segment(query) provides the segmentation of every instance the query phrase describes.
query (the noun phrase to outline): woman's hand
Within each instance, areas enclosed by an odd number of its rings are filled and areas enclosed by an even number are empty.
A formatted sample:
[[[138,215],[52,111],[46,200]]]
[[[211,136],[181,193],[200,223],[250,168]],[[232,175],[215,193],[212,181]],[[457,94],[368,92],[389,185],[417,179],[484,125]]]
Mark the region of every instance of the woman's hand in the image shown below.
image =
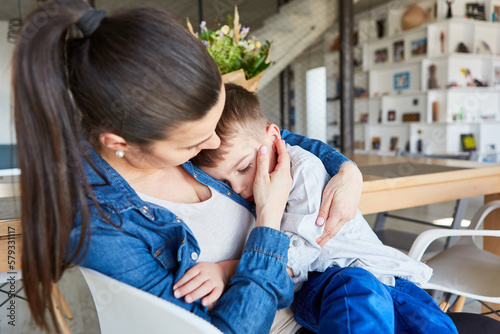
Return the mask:
[[[277,152],[277,163],[273,171],[269,173],[270,156],[266,146],[262,146],[259,150],[257,158],[257,166],[253,189],[254,200],[256,204],[257,216],[255,226],[265,226],[279,230],[283,213],[287,202],[292,184],[292,180],[290,172],[290,160],[283,140],[276,140],[274,144]]]
[[[338,174],[332,177],[326,186],[323,192],[321,205],[319,215],[316,223],[321,226],[326,223],[323,233],[316,241],[322,248],[331,238],[333,238],[344,225],[355,217],[360,200],[363,182],[362,175],[358,168],[352,162],[346,162],[341,167]]]
[[[202,297],[201,304],[211,309],[219,299],[232,276],[239,261],[225,261],[217,263],[201,262],[197,263],[187,271],[184,275],[174,286],[174,295],[177,299],[185,296],[186,303],[191,303]]]

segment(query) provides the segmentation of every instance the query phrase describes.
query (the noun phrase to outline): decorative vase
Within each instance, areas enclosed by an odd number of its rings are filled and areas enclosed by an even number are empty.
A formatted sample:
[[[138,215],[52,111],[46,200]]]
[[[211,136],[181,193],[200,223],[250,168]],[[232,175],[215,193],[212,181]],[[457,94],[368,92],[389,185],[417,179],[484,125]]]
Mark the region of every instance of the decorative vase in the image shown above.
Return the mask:
[[[401,26],[403,30],[407,30],[418,27],[419,26],[424,22],[424,13],[423,9],[416,4],[411,4],[413,5],[409,5],[407,10],[403,15],[401,23]]]
[[[252,78],[247,80],[243,69],[235,71],[222,75],[223,83],[233,83],[239,85],[252,92],[256,92],[259,83],[264,73],[264,71]]]

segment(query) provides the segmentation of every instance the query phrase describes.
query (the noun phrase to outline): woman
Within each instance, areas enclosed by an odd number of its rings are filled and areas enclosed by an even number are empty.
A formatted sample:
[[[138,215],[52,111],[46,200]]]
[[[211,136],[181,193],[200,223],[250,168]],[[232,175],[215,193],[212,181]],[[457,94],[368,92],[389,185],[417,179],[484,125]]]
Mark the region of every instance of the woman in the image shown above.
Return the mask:
[[[291,182],[288,157],[279,143],[280,162],[271,176],[267,172],[268,154],[262,151],[259,160],[259,176],[255,192],[257,218],[227,290],[210,313],[199,301],[191,303],[175,298],[173,285],[196,261],[201,251],[197,241],[182,219],[170,210],[142,201],[138,193],[193,207],[220,193],[229,205],[251,210],[250,204],[221,183],[201,176],[188,160],[201,150],[218,147],[220,141],[214,130],[223,108],[225,94],[218,69],[202,45],[165,13],[151,9],[132,9],[106,17],[103,12],[93,10],[83,1],[66,0],[45,4],[28,18],[16,45],[13,61],[14,108],[21,174],[24,285],[32,314],[37,324],[46,330],[48,325],[44,315],[45,305],[49,305],[51,281],[58,281],[70,263],[80,263],[175,303],[203,317],[225,332],[264,332],[269,330],[274,314],[268,310],[289,306],[293,296],[292,283],[286,272],[286,255],[289,239],[279,231],[279,223]],[[332,175],[338,173],[330,183],[325,206],[334,206],[337,211],[327,228],[330,232],[319,243],[325,243],[339,227],[337,222],[351,219],[359,201],[361,180],[359,170],[327,145],[285,132],[283,136],[289,144],[298,144],[321,157]],[[50,308],[50,313],[55,324],[54,310]],[[79,32],[73,37],[75,24]],[[328,216],[326,208],[321,220]]]

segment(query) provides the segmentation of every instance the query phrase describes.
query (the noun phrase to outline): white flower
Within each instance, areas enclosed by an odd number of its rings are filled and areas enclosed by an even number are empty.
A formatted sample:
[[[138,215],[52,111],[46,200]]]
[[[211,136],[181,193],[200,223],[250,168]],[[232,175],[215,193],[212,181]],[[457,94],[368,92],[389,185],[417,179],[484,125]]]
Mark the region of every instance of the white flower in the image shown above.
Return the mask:
[[[226,35],[228,34],[230,29],[228,25],[224,25],[221,29],[222,33]]]

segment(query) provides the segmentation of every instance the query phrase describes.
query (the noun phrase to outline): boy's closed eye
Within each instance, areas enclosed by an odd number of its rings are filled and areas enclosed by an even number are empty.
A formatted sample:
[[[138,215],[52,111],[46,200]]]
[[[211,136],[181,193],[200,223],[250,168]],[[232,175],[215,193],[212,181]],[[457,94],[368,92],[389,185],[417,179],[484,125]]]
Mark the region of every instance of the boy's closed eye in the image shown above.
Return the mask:
[[[246,167],[237,171],[238,173],[243,174],[247,173],[251,168],[252,167],[252,163],[249,163]]]

